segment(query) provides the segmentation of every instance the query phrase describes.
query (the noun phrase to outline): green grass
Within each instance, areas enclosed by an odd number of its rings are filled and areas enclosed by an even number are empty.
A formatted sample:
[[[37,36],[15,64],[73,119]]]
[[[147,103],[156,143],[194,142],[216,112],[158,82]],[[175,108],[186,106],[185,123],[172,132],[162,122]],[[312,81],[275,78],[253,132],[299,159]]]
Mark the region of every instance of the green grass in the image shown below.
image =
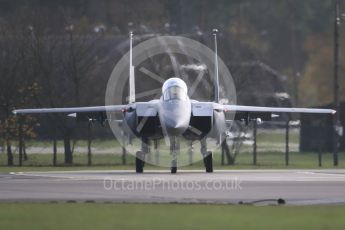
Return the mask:
[[[80,139],[76,143],[76,147],[81,147],[85,153],[74,153],[74,167],[64,165],[64,156],[61,152],[57,154],[57,163],[59,167],[52,167],[53,163],[53,157],[52,153],[32,153],[28,154],[29,159],[23,162],[23,167],[6,167],[7,161],[7,156],[5,152],[0,153],[0,172],[38,170],[59,170],[94,169],[134,169],[134,157],[128,153],[127,158],[127,165],[122,165],[122,159],[121,154],[116,154],[115,151],[121,151],[119,144],[116,140],[108,140],[94,139],[91,146],[95,148],[92,160],[92,167],[87,167],[86,141]],[[253,166],[252,146],[248,145],[242,146],[240,153],[236,160],[236,164],[231,166],[222,166],[220,163],[220,153],[214,153],[214,165],[215,169],[245,169],[260,168],[264,169],[283,168],[308,168],[306,169],[318,168],[318,155],[315,153],[307,153],[291,152],[290,157],[289,166],[285,166],[285,157],[283,152],[278,152],[274,150],[270,150],[269,145],[275,144],[284,151],[284,144],[285,136],[284,132],[272,132],[258,130],[257,139],[258,150],[257,161],[257,165]],[[27,147],[47,147],[46,151],[52,150],[52,141],[46,141],[30,140],[26,142]],[[324,152],[322,162],[322,168],[334,168],[333,163],[332,154]],[[290,132],[290,144],[298,144],[300,135],[296,132]],[[199,161],[190,166],[182,167],[188,169],[203,169],[203,162]],[[340,164],[337,168],[345,168],[345,152],[339,153],[339,160]],[[114,154],[102,154],[96,152],[102,149],[114,149]],[[199,150],[200,146],[197,142],[194,149],[196,157],[200,156]],[[14,155],[14,163],[18,166],[18,150]],[[146,166],[146,169],[156,169],[159,167],[151,166]],[[58,147],[63,147],[63,143],[60,139],[58,142]],[[187,155],[182,152],[180,156],[184,156],[186,163]],[[135,146],[139,147],[139,143],[136,139]],[[168,148],[162,145],[161,148]],[[169,154],[167,159],[170,160]],[[183,143],[181,146],[187,144]]]
[[[25,204],[21,203],[13,204],[6,204],[2,203],[0,206],[0,229],[33,229],[37,230],[44,229],[72,229],[76,230],[81,229],[156,229],[254,229],[258,230],[263,229],[311,229],[315,230],[320,229],[344,229],[345,223],[344,212],[345,214],[345,206],[301,206],[297,207],[265,206],[258,207],[254,206],[214,205],[153,204],[53,204],[43,203]]]
[[[257,140],[258,144],[261,142],[281,143],[284,144],[285,138],[285,132],[271,133],[267,131],[261,133],[259,128],[257,135]],[[115,140],[111,139],[94,139],[92,142],[92,147],[94,147],[98,149],[104,149],[108,148],[119,147],[119,143]],[[26,142],[26,146],[29,147],[33,146],[36,147],[45,147],[47,148],[52,147],[52,141],[44,140],[27,140]],[[289,137],[290,143],[299,143],[299,134],[294,132],[290,133]],[[81,147],[86,148],[87,146],[87,141],[85,140],[78,140],[74,143],[76,147]],[[57,143],[57,147],[63,147],[63,140],[58,140]],[[14,144],[14,145],[18,145],[17,141],[15,139]],[[139,141],[135,140],[133,141],[137,142]]]
[[[119,144],[116,140],[108,139],[96,139],[92,140],[92,147],[98,148],[101,149],[117,147],[119,146]],[[53,142],[54,141],[40,140],[27,140],[26,142],[26,146],[29,147],[33,147],[52,148]],[[75,143],[75,147],[82,147],[86,148],[87,146],[87,141],[85,140],[77,140]],[[63,140],[58,140],[57,143],[57,147],[63,147]],[[16,142],[15,140],[14,145],[18,145],[17,140]]]
[[[259,128],[257,135],[257,140],[258,144],[261,142],[280,143],[285,144],[285,133],[284,131],[280,132],[261,131]],[[291,133],[289,133],[289,143],[299,143],[299,137],[300,139],[299,133],[293,132]]]
[[[110,154],[97,154],[92,157],[92,164],[95,166],[114,166],[122,164],[122,158],[120,155]],[[53,154],[28,154],[28,160],[23,162],[23,166],[35,166],[39,167],[46,166],[53,166]],[[87,166],[87,154],[73,154],[73,162],[74,162],[73,166]],[[57,166],[64,166],[64,154],[57,154]],[[7,162],[7,155],[3,154],[0,154],[0,165],[4,166]],[[132,155],[128,155],[126,159],[129,165],[134,163],[134,158]],[[18,165],[19,158],[17,153],[16,155],[15,153],[14,158],[15,165]]]
[[[29,160],[23,162],[23,167],[13,166],[15,167],[6,167],[7,158],[6,154],[0,154],[0,172],[23,171],[33,171],[78,170],[88,170],[92,169],[96,170],[100,169],[108,170],[125,169],[134,170],[134,158],[131,154],[127,156],[127,164],[122,166],[122,159],[120,155],[102,154],[95,154],[92,159],[93,165],[90,167],[87,166],[87,154],[74,154],[74,165],[70,166],[65,166],[63,163],[63,154],[58,154],[58,167],[52,167],[52,154],[29,154]],[[267,153],[258,153],[257,160],[257,165],[252,165],[252,154],[248,153],[241,153],[238,157],[235,165],[226,165],[222,166],[220,162],[220,154],[214,154],[214,168],[217,169],[318,169],[318,156],[314,153],[307,153],[291,152],[289,166],[285,166],[285,154],[278,152],[269,152]],[[344,162],[345,152],[339,153],[340,163],[338,167],[334,167],[332,154],[326,152],[323,156],[322,168],[345,168],[345,160]],[[182,167],[184,169],[204,169],[202,160],[191,165]],[[146,165],[144,169],[167,169],[156,166]],[[15,154],[15,160],[16,166],[18,163],[18,154]]]

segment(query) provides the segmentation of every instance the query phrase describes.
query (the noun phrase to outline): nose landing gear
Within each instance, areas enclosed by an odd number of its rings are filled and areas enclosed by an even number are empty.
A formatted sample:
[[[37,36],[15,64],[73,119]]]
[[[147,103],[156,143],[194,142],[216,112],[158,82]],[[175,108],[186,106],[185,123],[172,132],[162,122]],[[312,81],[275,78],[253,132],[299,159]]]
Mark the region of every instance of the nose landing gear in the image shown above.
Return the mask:
[[[174,174],[177,172],[177,156],[179,152],[180,148],[178,139],[176,138],[178,137],[172,136],[170,140],[170,152],[172,157],[171,168],[171,173]]]

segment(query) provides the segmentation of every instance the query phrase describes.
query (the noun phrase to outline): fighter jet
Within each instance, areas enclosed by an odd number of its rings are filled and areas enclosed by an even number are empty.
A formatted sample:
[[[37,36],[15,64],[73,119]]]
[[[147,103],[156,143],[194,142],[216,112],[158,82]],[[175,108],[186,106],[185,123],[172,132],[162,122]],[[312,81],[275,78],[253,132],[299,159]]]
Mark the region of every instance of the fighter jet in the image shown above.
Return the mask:
[[[85,107],[55,108],[23,109],[13,110],[14,114],[60,113],[69,115],[72,114],[80,120],[94,120],[105,121],[107,118],[107,113],[118,113],[122,114],[122,121],[124,129],[134,134],[145,143],[153,139],[169,138],[172,159],[171,164],[171,173],[177,173],[177,161],[178,147],[177,142],[178,138],[184,138],[188,140],[200,141],[201,145],[201,153],[204,158],[204,164],[207,172],[213,172],[212,157],[212,153],[207,150],[207,146],[206,137],[212,137],[216,139],[225,132],[226,126],[226,113],[236,113],[235,120],[243,120],[247,123],[251,120],[255,119],[270,120],[274,113],[313,113],[334,114],[336,110],[326,109],[294,108],[268,107],[246,106],[219,103],[219,89],[217,45],[216,31],[214,31],[215,49],[215,67],[214,101],[209,101],[203,102],[191,99],[188,95],[188,88],[185,82],[177,76],[172,77],[164,82],[160,99],[152,100],[148,102],[135,102],[135,84],[134,67],[132,64],[132,32],[130,36],[129,85],[129,104]],[[136,153],[136,173],[142,173],[145,163],[145,156],[148,152],[147,147],[142,147],[142,149]]]

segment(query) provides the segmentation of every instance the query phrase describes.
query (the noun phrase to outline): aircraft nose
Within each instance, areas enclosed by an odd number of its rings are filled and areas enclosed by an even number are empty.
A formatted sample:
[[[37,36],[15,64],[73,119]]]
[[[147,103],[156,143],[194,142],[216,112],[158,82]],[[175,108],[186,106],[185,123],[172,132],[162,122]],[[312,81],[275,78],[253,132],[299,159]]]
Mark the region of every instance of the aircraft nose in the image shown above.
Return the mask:
[[[177,120],[171,120],[170,123],[171,128],[177,129],[181,127],[183,127],[183,126],[182,122],[180,122]]]
[[[178,117],[174,117],[168,116],[170,117],[165,117],[165,125],[167,130],[169,134],[176,135],[182,134],[187,128],[188,126],[188,124],[184,124],[187,122],[182,121],[184,120]]]
[[[177,101],[174,101],[162,102],[161,106],[159,110],[159,116],[163,131],[163,132],[167,132],[168,135],[173,136],[178,136],[183,134],[188,128],[190,120],[191,114],[191,105],[189,100],[183,101],[175,100]]]

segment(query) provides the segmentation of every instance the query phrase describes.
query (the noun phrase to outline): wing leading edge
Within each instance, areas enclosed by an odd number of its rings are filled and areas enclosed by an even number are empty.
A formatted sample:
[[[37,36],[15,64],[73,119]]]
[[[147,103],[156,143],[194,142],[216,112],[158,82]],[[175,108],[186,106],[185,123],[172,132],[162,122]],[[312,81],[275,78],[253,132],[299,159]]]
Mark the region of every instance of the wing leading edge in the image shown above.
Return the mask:
[[[14,115],[15,114],[28,114],[49,113],[80,113],[101,112],[114,112],[121,111],[127,107],[129,105],[110,105],[108,106],[101,106],[81,107],[60,108],[48,108],[28,109],[23,109],[13,110]]]
[[[223,105],[224,110],[230,112],[260,112],[281,113],[310,113],[331,114],[335,114],[336,112],[335,110],[329,109],[324,109],[304,108],[292,108],[272,107],[265,107],[251,106],[231,105]]]

